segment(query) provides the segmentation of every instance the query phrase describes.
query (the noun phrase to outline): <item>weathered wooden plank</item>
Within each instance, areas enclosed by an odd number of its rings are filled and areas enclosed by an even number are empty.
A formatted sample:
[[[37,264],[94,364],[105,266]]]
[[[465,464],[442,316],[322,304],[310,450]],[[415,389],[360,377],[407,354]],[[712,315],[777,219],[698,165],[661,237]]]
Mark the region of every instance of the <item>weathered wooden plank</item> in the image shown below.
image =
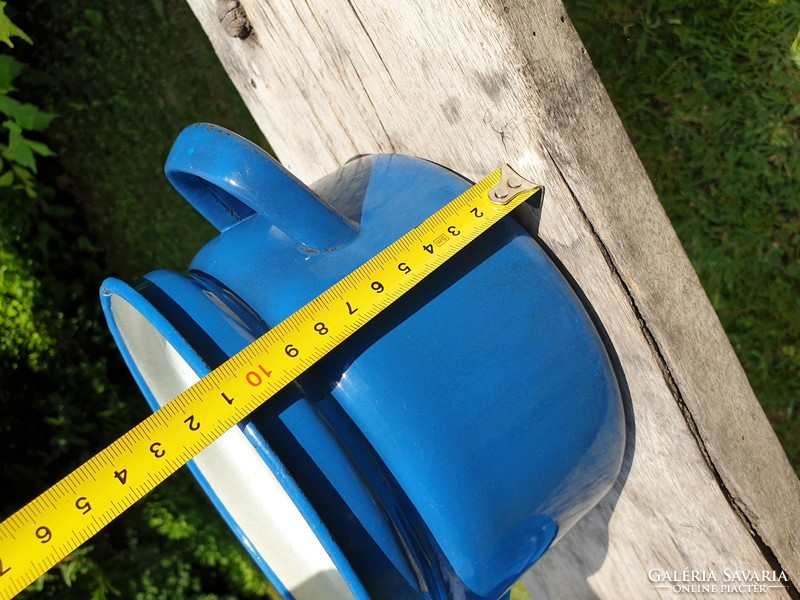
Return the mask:
[[[398,3],[374,3],[363,0],[244,0],[252,32],[246,40],[227,36],[215,15],[214,0],[188,0],[236,85],[283,163],[308,182],[335,168],[352,155],[370,152],[399,152],[426,157],[476,179],[504,160],[549,188],[539,228],[540,239],[566,267],[591,304],[616,351],[630,406],[628,453],[622,475],[610,495],[525,576],[538,597],[648,597],[661,593],[648,578],[649,569],[713,571],[722,579],[724,569],[783,570],[796,583],[800,581],[800,484],[779,446],[586,53],[559,0],[524,1],[458,0],[434,7],[421,0]],[[773,587],[757,597],[785,597],[791,590]]]

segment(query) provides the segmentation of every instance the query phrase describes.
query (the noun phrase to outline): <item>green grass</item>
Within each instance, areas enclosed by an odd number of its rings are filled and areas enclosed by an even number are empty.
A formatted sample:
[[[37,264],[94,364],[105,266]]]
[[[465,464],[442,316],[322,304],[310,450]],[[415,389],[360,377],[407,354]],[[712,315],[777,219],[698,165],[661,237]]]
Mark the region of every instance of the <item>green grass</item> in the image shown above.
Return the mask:
[[[800,22],[800,3],[793,0],[695,2],[691,1],[567,0],[567,8],[712,302],[755,391],[796,469],[800,472],[800,204],[800,52],[797,39]]]

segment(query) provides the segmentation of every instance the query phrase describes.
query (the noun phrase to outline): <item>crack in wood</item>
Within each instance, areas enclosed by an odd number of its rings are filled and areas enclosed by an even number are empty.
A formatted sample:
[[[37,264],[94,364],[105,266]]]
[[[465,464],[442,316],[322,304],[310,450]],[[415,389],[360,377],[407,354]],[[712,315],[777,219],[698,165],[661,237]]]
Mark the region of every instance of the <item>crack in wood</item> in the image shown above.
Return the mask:
[[[386,142],[388,143],[391,153],[396,153],[397,151],[393,142],[387,131],[382,119],[381,118],[370,94],[365,85],[357,68],[349,54],[346,54],[347,58],[350,63],[353,70],[365,95],[371,106],[376,120],[382,131]],[[380,143],[378,145],[380,148]]]
[[[648,326],[633,294],[623,278],[608,249],[585,211],[562,169],[546,144],[542,144],[544,149],[570,196],[582,220],[589,231],[613,276],[627,298],[639,325],[640,330],[679,409],[710,471],[728,503],[750,533],[765,559],[776,572],[783,572],[788,579],[786,589],[790,596],[796,600],[800,599],[800,590],[791,579],[770,546],[763,541],[742,503],[728,488],[710,455],[692,414],[686,403],[664,355]]]
[[[392,76],[392,72],[389,68],[384,59],[365,24],[355,6],[352,0],[346,0],[354,15],[358,21],[373,49],[376,55],[380,61],[385,71],[389,78],[396,93],[399,93],[398,88]]]

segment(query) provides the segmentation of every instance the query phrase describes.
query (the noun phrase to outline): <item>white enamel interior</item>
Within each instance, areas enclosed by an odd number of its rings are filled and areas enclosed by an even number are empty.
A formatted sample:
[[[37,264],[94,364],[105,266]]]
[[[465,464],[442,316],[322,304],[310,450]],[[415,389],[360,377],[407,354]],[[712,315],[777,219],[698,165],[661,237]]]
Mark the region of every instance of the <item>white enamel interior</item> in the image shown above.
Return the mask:
[[[352,599],[353,595],[329,556],[289,496],[239,428],[235,426],[196,456],[194,462],[219,500],[246,536],[251,548],[263,558],[286,588],[298,600],[335,599]],[[168,341],[134,306],[118,295],[111,295],[110,305],[114,320],[128,350],[142,377],[161,407],[196,382],[200,378]]]

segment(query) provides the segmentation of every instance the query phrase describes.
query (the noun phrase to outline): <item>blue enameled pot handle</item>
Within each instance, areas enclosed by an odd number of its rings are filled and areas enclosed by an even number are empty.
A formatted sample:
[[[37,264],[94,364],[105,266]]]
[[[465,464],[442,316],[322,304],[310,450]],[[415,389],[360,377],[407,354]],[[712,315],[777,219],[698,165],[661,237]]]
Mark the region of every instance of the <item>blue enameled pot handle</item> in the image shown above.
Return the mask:
[[[356,228],[320,198],[257,145],[223,128],[208,123],[199,123],[188,127],[177,137],[165,165],[166,175],[175,188],[213,225],[221,232],[257,212],[307,250],[328,251],[341,246],[354,237]]]

